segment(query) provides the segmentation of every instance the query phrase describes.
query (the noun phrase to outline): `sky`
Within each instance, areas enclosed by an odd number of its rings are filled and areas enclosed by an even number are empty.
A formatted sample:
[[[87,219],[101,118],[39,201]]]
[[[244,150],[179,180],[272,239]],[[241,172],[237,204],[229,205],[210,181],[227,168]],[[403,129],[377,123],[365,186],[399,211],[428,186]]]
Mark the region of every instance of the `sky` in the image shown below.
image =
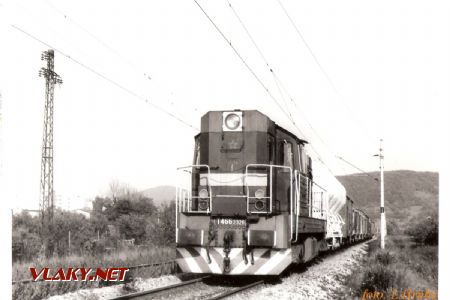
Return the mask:
[[[38,70],[45,65],[40,59],[41,53],[51,47],[55,49],[55,71],[63,78],[63,84],[55,88],[54,151],[54,189],[58,197],[70,202],[70,208],[82,207],[87,199],[106,194],[111,181],[123,182],[140,190],[160,185],[175,185],[174,176],[177,167],[192,164],[193,138],[198,132],[201,116],[209,110],[258,109],[282,126],[310,141],[312,154],[321,158],[336,175],[354,173],[359,171],[335,157],[340,156],[363,170],[377,172],[379,139],[383,139],[386,170],[440,171],[448,137],[448,121],[450,69],[450,6],[444,1],[317,1],[269,0],[257,1],[197,0],[222,33],[217,30],[194,1],[110,1],[0,0],[0,92],[2,96],[0,132],[1,136],[1,195],[15,208],[37,209],[39,205],[40,160],[42,141],[45,79],[38,77]],[[282,112],[279,106],[290,113],[296,125]],[[287,11],[296,28],[284,12],[280,2]]]

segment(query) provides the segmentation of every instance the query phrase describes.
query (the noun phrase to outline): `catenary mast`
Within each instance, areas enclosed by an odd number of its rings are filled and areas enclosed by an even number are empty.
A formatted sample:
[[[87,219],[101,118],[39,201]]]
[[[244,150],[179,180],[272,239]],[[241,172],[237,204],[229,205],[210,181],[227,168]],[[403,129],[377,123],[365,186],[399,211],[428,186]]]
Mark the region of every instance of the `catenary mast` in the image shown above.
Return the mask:
[[[45,89],[45,97],[44,120],[41,163],[40,196],[41,237],[43,240],[43,244],[45,253],[48,254],[50,231],[53,218],[54,204],[53,173],[53,127],[54,105],[54,90],[55,84],[61,84],[62,80],[60,76],[54,72],[54,50],[51,49],[42,53],[41,60],[46,61],[46,67],[42,67],[39,72],[39,76],[46,78]]]
[[[385,249],[386,224],[385,214],[384,195],[384,158],[382,144],[383,140],[381,138],[380,140],[380,147],[379,152],[380,153],[375,156],[379,156],[380,168],[380,245],[381,249]]]

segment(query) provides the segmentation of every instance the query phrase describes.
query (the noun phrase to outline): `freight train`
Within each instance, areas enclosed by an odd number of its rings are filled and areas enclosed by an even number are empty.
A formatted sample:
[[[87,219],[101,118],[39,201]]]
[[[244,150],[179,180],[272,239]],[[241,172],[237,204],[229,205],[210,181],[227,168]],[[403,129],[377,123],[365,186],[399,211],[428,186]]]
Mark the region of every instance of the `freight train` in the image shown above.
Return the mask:
[[[278,275],[291,264],[305,263],[312,260],[322,252],[372,237],[373,224],[369,217],[361,210],[356,208],[343,187],[321,162],[311,158],[306,149],[308,142],[279,126],[267,116],[255,110],[234,110],[230,111],[210,111],[201,118],[201,131],[195,138],[193,165],[178,168],[179,182],[176,191],[176,261],[181,270],[188,273],[206,273],[228,275]]]

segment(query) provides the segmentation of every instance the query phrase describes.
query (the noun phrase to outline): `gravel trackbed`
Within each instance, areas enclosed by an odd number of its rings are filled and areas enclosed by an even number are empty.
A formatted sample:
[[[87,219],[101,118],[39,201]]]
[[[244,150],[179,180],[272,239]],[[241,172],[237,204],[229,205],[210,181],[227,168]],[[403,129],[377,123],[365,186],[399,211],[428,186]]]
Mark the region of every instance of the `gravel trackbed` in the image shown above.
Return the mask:
[[[309,266],[298,266],[290,268],[278,281],[265,284],[251,289],[245,292],[237,294],[227,299],[241,300],[282,299],[338,299],[341,291],[345,287],[343,283],[346,276],[351,274],[353,269],[361,264],[365,255],[367,254],[368,242],[366,242],[323,256],[317,259]],[[122,285],[108,287],[80,290],[75,292],[51,297],[50,300],[87,299],[95,300],[98,299],[110,299],[128,293],[124,291]],[[133,291],[142,291],[182,282],[177,276],[162,276],[157,278],[142,279],[137,278],[133,284]]]

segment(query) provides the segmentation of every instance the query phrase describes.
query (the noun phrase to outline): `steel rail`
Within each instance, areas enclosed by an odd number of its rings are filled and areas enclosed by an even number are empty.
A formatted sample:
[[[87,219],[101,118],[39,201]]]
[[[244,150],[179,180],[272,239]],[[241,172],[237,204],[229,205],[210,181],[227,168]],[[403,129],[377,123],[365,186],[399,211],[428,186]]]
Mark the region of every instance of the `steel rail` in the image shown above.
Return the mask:
[[[176,260],[173,260],[169,261],[163,262],[148,264],[142,264],[134,266],[132,266],[126,267],[131,270],[132,269],[145,268],[150,267],[161,266],[169,264],[175,264],[176,262]]]
[[[213,300],[222,299],[224,298],[240,292],[248,289],[253,287],[264,283],[264,280],[260,280],[249,284],[242,287],[237,288],[227,291],[224,292],[214,296],[207,298],[207,300]]]
[[[173,289],[184,286],[193,284],[202,281],[207,278],[212,277],[210,276],[206,276],[204,277],[198,278],[183,282],[176,284],[166,286],[140,292],[132,293],[109,299],[111,300],[115,300],[130,299],[157,293]]]

